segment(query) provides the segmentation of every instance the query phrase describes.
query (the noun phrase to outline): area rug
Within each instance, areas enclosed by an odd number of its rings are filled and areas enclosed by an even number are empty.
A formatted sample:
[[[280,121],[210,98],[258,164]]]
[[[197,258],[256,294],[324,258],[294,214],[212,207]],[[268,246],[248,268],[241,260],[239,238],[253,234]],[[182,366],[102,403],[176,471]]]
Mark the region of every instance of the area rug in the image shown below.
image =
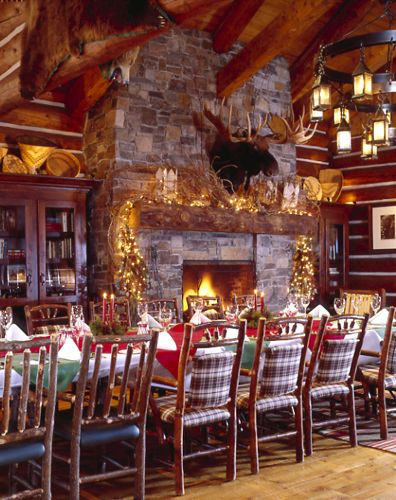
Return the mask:
[[[374,448],[393,453],[396,453],[396,415],[394,412],[393,416],[388,414],[388,440],[381,440],[380,435],[379,422],[377,418],[371,417],[367,420],[364,415],[364,408],[363,401],[357,401],[357,433],[359,445]],[[346,425],[333,429],[325,429],[318,431],[321,435],[345,441],[349,441],[348,425]]]

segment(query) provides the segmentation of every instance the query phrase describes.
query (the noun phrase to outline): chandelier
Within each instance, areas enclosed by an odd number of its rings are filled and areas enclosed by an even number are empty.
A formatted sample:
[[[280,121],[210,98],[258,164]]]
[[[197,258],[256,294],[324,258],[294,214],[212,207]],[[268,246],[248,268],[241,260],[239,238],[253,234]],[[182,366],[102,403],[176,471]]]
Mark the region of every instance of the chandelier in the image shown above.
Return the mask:
[[[392,112],[396,112],[396,104],[393,103],[392,94],[396,93],[396,75],[393,71],[393,60],[396,41],[396,30],[391,29],[395,15],[391,8],[395,0],[380,1],[385,4],[383,13],[365,25],[371,24],[385,18],[388,22],[388,29],[383,31],[354,36],[348,36],[338,41],[321,46],[315,62],[315,79],[312,87],[311,102],[311,121],[319,121],[323,119],[325,111],[332,110],[334,124],[337,128],[337,152],[341,154],[352,152],[352,138],[350,121],[352,111],[359,114],[362,130],[361,158],[372,159],[377,157],[378,148],[390,145],[391,141],[396,139],[396,128],[392,126]],[[371,71],[365,59],[367,47],[384,47],[387,55],[383,65],[378,71]],[[348,72],[338,69],[336,57],[342,55],[352,55],[355,50],[359,52],[359,61],[353,72]],[[332,105],[332,93],[337,95],[336,103]],[[352,31],[361,29],[360,25]]]

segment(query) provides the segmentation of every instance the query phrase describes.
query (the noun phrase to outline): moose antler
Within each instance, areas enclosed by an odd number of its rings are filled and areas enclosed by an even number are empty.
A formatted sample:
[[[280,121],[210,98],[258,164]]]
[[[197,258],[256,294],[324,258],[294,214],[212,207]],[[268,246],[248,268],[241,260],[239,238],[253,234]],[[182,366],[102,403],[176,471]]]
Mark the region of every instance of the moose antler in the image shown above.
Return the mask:
[[[258,126],[252,129],[250,116],[249,112],[246,112],[247,130],[242,134],[238,135],[232,134],[232,112],[233,108],[232,103],[229,108],[227,126],[224,125],[222,118],[225,99],[223,97],[218,115],[213,114],[209,108],[205,104],[204,109],[204,115],[215,127],[220,135],[231,142],[237,143],[240,142],[253,142],[256,138],[263,127],[267,124],[269,115],[266,114],[264,121],[260,115]]]
[[[305,107],[303,107],[302,113],[296,121],[294,118],[294,113],[292,108],[291,110],[290,123],[286,118],[280,117],[284,123],[286,128],[286,138],[285,142],[297,144],[305,144],[312,138],[316,131],[318,123],[317,122],[311,130],[311,126],[305,127],[304,126]]]

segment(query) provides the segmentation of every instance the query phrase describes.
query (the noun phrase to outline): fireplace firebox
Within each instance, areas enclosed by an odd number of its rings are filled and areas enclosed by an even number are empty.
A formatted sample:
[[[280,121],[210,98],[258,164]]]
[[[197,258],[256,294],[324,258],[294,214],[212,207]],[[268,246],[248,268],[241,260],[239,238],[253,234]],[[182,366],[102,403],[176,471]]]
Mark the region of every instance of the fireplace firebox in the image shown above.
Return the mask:
[[[183,310],[186,311],[187,307],[186,297],[189,295],[214,296],[218,295],[222,298],[224,306],[232,302],[234,295],[242,295],[252,293],[256,283],[255,261],[194,261],[184,260],[183,265]]]

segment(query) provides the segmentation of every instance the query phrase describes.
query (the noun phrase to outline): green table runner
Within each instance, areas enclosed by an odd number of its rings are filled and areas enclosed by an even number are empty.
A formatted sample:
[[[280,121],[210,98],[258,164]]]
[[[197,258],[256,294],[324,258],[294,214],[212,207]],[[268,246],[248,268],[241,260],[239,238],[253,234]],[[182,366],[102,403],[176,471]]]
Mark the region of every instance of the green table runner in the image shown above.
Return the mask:
[[[80,361],[75,361],[60,359],[58,359],[57,389],[59,391],[65,391],[72,382],[80,369]],[[23,367],[23,355],[15,355],[13,359],[13,369],[20,375],[22,375]],[[34,384],[36,380],[38,365],[32,364],[34,365],[30,365],[30,382]],[[48,370],[49,364],[48,361],[45,365],[44,376],[44,386],[48,389]],[[37,361],[38,359],[38,355],[32,354],[30,359]]]

